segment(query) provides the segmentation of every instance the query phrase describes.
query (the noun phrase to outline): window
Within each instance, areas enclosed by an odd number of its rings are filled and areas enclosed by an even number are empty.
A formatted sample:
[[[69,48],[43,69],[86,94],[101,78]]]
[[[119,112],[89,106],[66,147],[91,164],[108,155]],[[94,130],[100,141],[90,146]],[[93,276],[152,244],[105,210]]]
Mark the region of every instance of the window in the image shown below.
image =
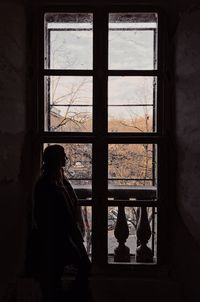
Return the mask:
[[[164,172],[162,165],[164,159],[162,145],[164,134],[163,104],[164,100],[162,91],[163,83],[161,55],[162,51],[160,13],[156,11],[150,11],[127,9],[120,7],[112,9],[104,8],[92,9],[67,7],[57,11],[54,6],[53,10],[46,10],[42,16],[44,32],[42,45],[43,54],[40,58],[41,71],[39,81],[39,113],[41,117],[39,121],[40,137],[42,145],[58,143],[63,145],[69,158],[65,172],[76,190],[83,213],[86,229],[85,244],[94,264],[112,267],[127,265],[149,264],[156,265],[161,261],[159,242],[162,232],[157,228],[161,214],[160,205],[164,194],[161,185]]]

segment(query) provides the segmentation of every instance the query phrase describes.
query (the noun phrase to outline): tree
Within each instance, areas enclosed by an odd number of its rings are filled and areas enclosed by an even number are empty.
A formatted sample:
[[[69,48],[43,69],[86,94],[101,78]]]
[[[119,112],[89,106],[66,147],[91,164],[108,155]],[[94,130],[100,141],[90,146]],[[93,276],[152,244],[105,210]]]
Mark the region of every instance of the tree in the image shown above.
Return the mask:
[[[51,113],[51,131],[90,131],[91,125],[91,113],[84,109],[89,107],[84,107],[83,103],[87,103],[91,101],[88,100],[87,91],[91,85],[91,81],[87,78],[82,77],[78,77],[78,82],[74,77],[74,81],[69,82],[69,79],[64,78],[65,81],[64,82],[60,75],[59,77],[53,77],[51,85],[51,97],[50,101]],[[56,115],[53,108],[60,108],[60,110]]]

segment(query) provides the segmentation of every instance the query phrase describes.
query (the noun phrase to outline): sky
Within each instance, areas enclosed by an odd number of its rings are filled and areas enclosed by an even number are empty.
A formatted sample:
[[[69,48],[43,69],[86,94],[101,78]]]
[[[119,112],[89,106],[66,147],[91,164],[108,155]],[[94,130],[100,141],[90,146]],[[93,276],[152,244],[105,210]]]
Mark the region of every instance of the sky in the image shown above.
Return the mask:
[[[156,23],[149,22],[145,23],[140,22],[134,23],[132,22],[128,23],[118,22],[120,23],[109,22],[109,29],[108,68],[114,70],[153,70],[153,33],[152,28],[156,28]],[[93,60],[92,56],[93,50],[93,36],[92,23],[87,22],[83,23],[66,22],[62,23],[58,22],[48,22],[47,27],[51,29],[50,44],[50,55],[49,60],[51,69],[71,69],[92,70]],[[128,77],[116,76],[108,78],[108,105],[120,105],[153,104],[153,85],[154,81],[153,77]],[[51,77],[51,101],[56,101],[58,105],[71,104],[72,93],[79,84],[81,87],[73,99],[74,105],[92,105],[92,77],[64,77]],[[127,119],[130,113],[129,107],[116,107],[109,108],[109,114],[116,118],[123,117]],[[131,107],[139,115],[144,114],[144,107]],[[61,113],[66,108],[60,106]],[[80,106],[78,110],[84,110]],[[85,81],[84,86],[80,84]],[[147,28],[150,30],[143,30]]]

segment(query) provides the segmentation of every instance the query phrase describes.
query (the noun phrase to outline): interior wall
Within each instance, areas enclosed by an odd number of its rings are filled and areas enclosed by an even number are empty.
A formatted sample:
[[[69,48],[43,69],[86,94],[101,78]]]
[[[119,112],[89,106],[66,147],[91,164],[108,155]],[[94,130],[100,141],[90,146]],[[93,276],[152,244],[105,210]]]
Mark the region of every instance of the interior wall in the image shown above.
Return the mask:
[[[176,34],[176,118],[176,139],[178,150],[178,171],[177,175],[178,201],[178,206],[186,224],[190,231],[199,243],[200,245],[200,205],[199,201],[200,195],[200,189],[199,185],[200,175],[200,124],[199,120],[200,114],[200,87],[199,83],[200,79],[200,7],[181,15],[178,28]]]
[[[200,218],[200,185],[199,187],[200,178],[200,83],[200,6],[194,6],[179,15],[179,21],[176,33],[174,37],[174,42],[176,51],[175,56],[175,111],[176,121],[175,125],[176,131],[176,141],[177,157],[176,170],[177,206],[184,225],[179,224],[177,225],[175,220],[174,241],[174,272],[176,276],[181,284],[181,290],[183,295],[187,301],[199,301],[200,297],[199,279],[200,275]]]
[[[0,156],[0,221],[1,225],[0,232],[1,243],[0,260],[0,300],[10,289],[23,269],[24,250],[25,244],[27,220],[30,198],[31,163],[35,154],[31,148],[33,139],[27,119],[27,109],[30,99],[27,87],[27,81],[29,74],[27,59],[29,55],[27,39],[27,18],[25,4],[14,1],[0,1],[0,45],[0,107],[0,137],[1,141]],[[199,187],[200,162],[198,158],[200,151],[200,126],[199,122],[200,102],[200,87],[199,83],[200,69],[200,11],[194,7],[192,11],[188,10],[180,15],[178,22],[178,27],[172,41],[176,50],[175,63],[176,68],[175,79],[175,103],[177,162],[177,196],[176,203],[180,213],[173,216],[174,233],[173,238],[173,264],[172,277],[179,282],[183,297],[188,302],[196,302],[200,300],[200,291],[198,283],[200,268],[199,250],[200,236],[200,208],[199,204],[200,186]],[[169,19],[173,13],[173,5],[170,1]],[[176,9],[182,4],[177,2]]]
[[[22,257],[23,235],[25,227],[24,223],[25,219],[26,206],[25,201],[26,189],[21,187],[20,174],[22,158],[22,152],[26,130],[26,111],[25,107],[26,97],[26,44],[25,40],[26,34],[24,7],[20,4],[5,1],[0,3],[0,143],[0,223],[0,236],[1,240],[0,257],[0,297],[3,293],[2,290],[11,285],[7,285],[12,283],[21,269]]]

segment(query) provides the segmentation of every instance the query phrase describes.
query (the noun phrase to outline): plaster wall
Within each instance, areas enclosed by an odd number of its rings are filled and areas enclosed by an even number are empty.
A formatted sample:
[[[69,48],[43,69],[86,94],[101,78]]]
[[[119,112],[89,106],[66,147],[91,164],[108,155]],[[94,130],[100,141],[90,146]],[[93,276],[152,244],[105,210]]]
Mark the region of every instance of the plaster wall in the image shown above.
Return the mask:
[[[200,9],[195,10],[181,15],[179,25],[176,34],[176,139],[178,154],[177,186],[178,202],[179,209],[184,221],[188,228],[199,244],[200,244],[200,186],[200,179]]]
[[[175,81],[174,85],[175,91],[174,105],[175,113],[175,141],[177,154],[173,154],[176,156],[176,203],[178,210],[178,215],[174,217],[173,228],[173,265],[172,274],[179,283],[181,295],[184,301],[200,301],[200,295],[199,283],[200,271],[200,205],[199,201],[200,197],[200,162],[199,158],[200,154],[200,87],[199,83],[200,75],[200,11],[197,5],[179,14],[179,20],[176,32],[172,40],[175,50]]]
[[[23,239],[25,210],[25,198],[26,192],[21,189],[20,176],[21,157],[26,127],[25,96],[26,92],[26,71],[25,24],[25,12],[22,5],[4,1],[0,3],[0,97],[0,239],[1,243],[0,252],[0,296],[5,293],[3,291],[15,279],[21,268]]]

